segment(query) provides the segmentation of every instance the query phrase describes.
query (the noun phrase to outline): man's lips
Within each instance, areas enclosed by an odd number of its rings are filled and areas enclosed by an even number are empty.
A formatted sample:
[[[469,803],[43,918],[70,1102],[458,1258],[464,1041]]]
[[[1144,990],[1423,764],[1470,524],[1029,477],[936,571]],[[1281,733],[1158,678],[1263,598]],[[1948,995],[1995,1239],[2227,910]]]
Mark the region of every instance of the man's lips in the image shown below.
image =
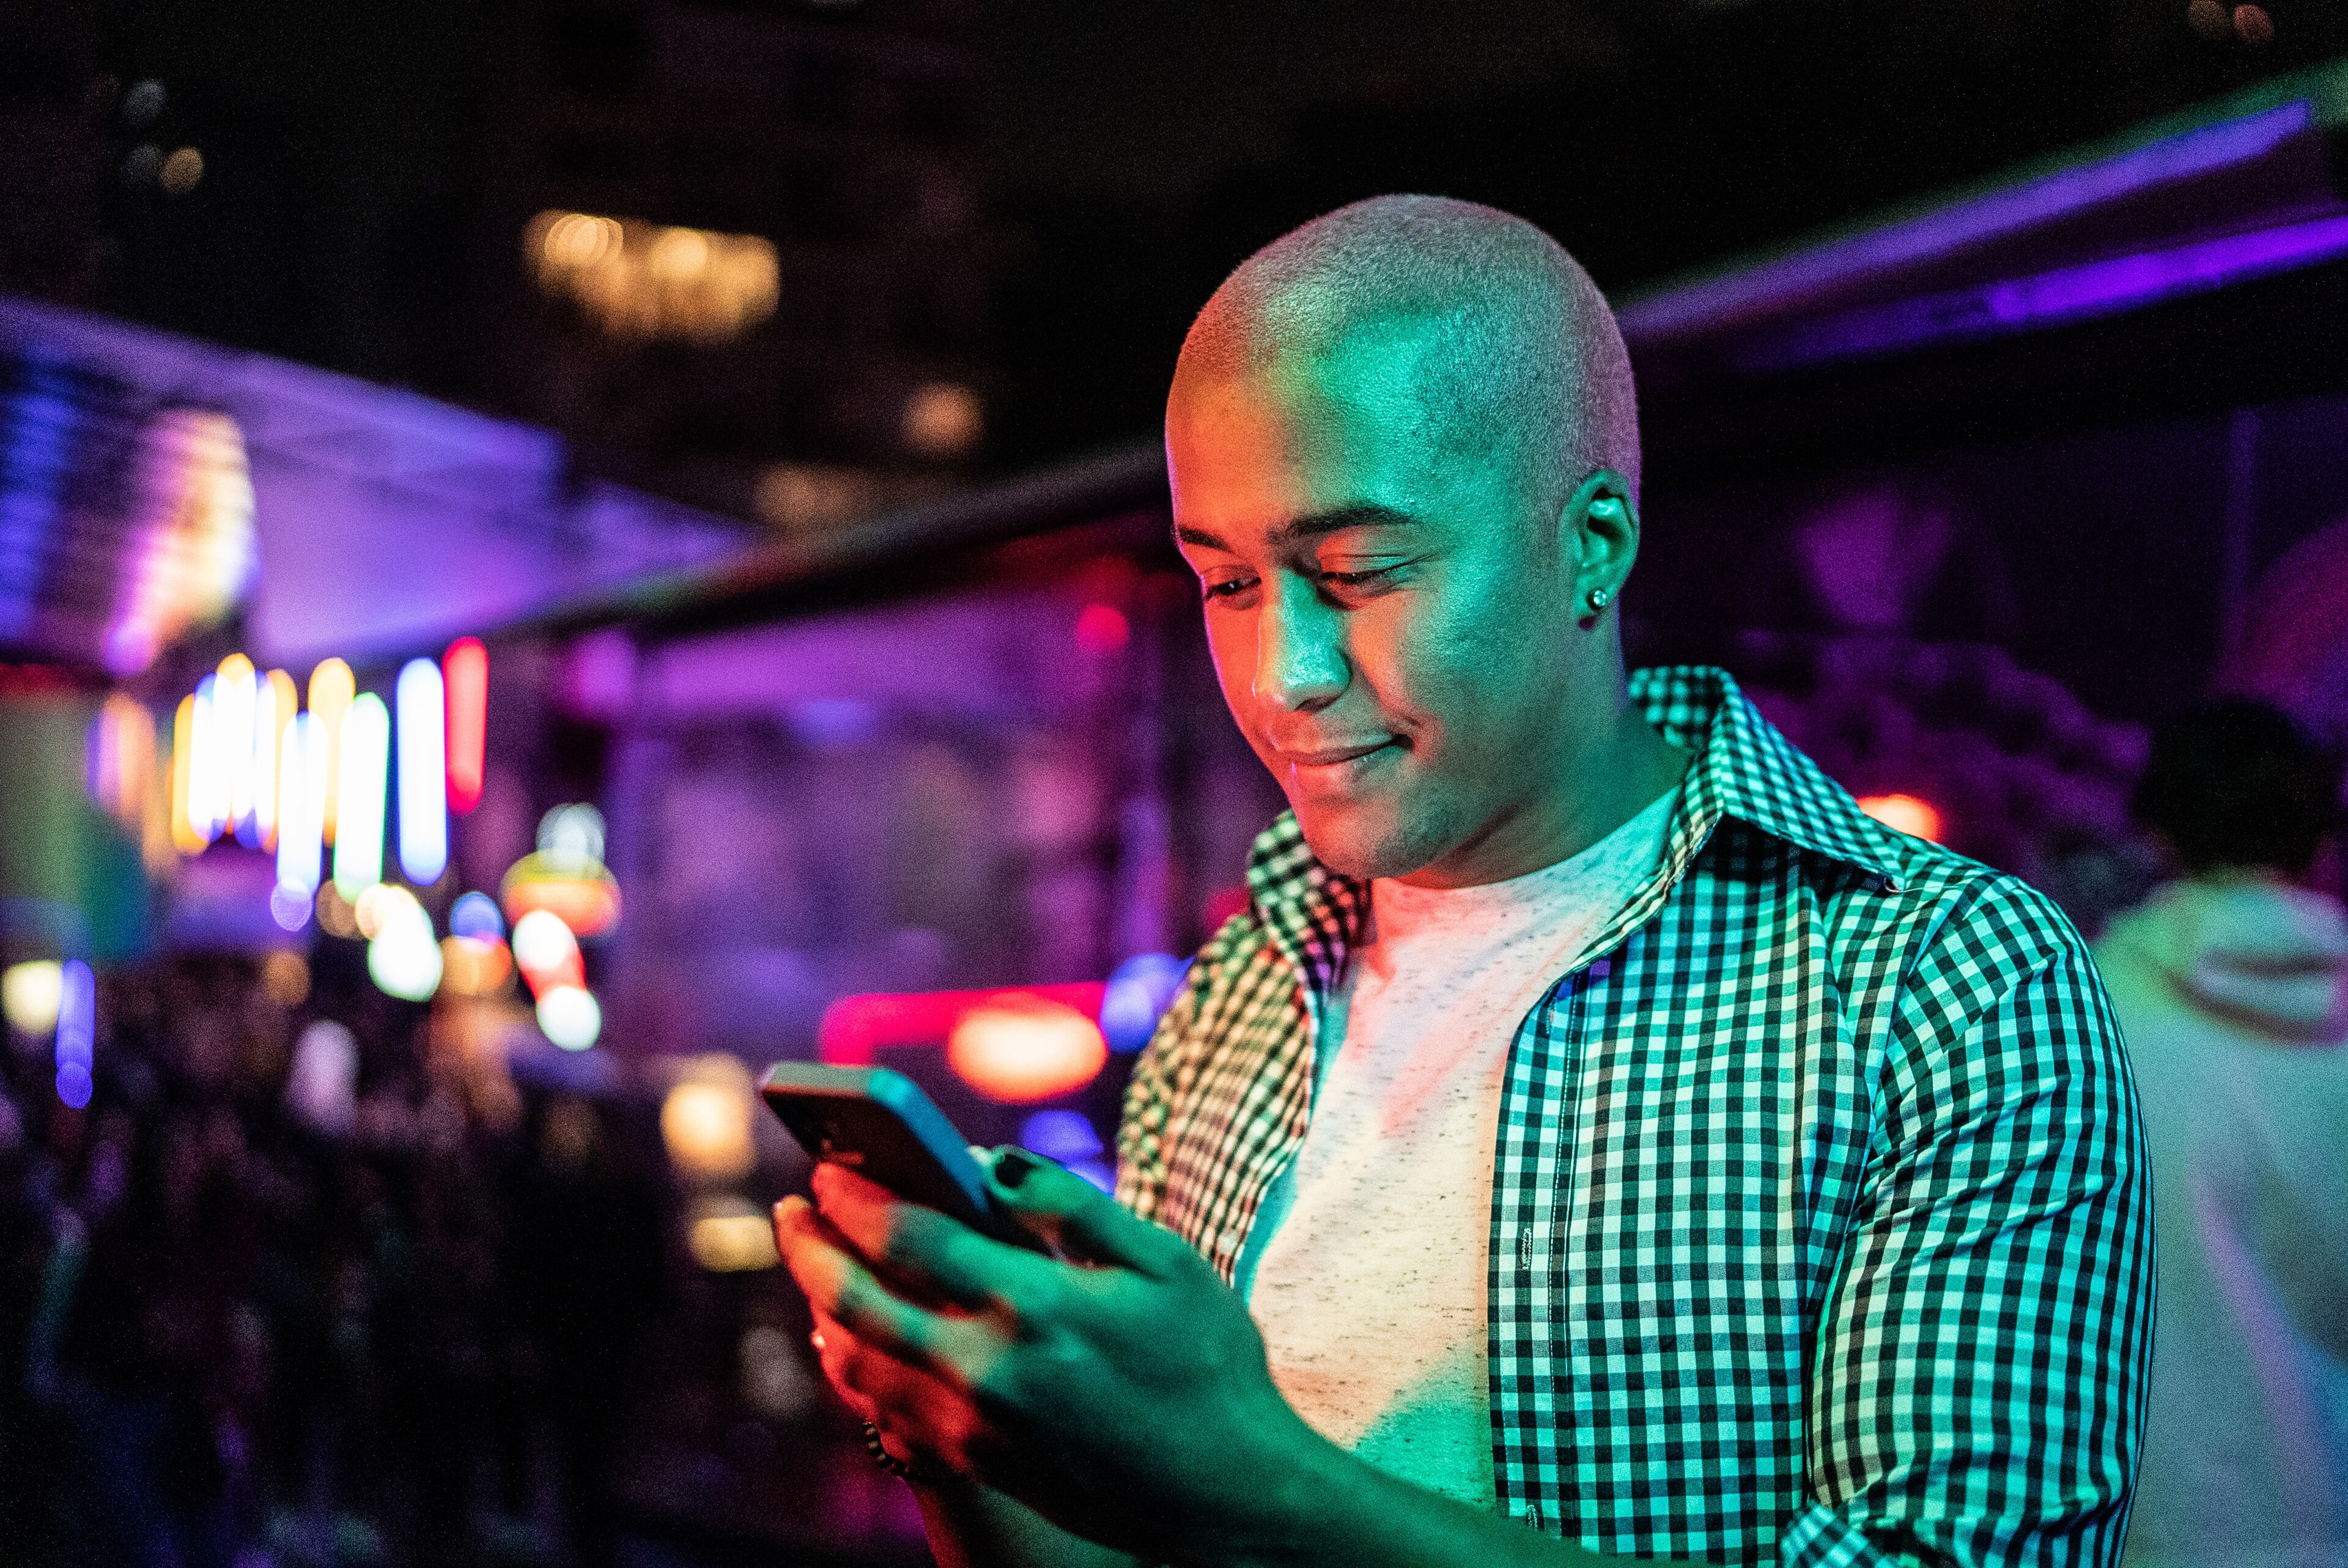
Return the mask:
[[[1372,754],[1396,743],[1394,737],[1382,737],[1353,743],[1306,749],[1277,749],[1275,753],[1283,766],[1303,769],[1333,768]]]

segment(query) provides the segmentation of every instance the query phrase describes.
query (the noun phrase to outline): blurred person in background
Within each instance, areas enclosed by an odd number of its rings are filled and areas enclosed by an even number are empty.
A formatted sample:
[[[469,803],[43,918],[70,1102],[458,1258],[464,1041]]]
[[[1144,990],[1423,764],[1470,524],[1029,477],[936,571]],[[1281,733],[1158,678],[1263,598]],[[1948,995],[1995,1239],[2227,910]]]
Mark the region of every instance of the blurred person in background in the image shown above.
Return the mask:
[[[2252,701],[2230,700],[2194,710],[2159,733],[2133,805],[2179,875],[2109,927],[2096,949],[2134,1060],[2155,1173],[2158,1301],[2149,1427],[2127,1562],[2142,1568],[2336,1568],[2348,1564],[2348,921],[2337,898],[2302,885],[2335,818],[2340,768],[2282,713]]]

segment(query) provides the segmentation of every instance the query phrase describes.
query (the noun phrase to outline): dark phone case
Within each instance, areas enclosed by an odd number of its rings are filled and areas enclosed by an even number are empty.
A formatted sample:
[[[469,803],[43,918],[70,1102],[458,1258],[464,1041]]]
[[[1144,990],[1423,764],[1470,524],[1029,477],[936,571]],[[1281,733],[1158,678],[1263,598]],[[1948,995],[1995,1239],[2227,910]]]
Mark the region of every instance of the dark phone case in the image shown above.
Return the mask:
[[[907,1200],[936,1210],[994,1239],[1038,1252],[1049,1251],[1043,1242],[998,1212],[985,1188],[982,1168],[955,1126],[911,1081],[889,1069],[833,1067],[800,1062],[776,1063],[762,1084],[762,1097],[813,1158],[853,1169]]]

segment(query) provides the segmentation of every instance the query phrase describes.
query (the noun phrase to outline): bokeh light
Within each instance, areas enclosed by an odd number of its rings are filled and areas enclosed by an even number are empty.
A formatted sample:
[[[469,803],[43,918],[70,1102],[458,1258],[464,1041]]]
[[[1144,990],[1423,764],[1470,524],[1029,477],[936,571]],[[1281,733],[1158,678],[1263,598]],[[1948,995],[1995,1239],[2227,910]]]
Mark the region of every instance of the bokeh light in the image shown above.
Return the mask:
[[[1076,623],[1076,641],[1084,651],[1096,656],[1105,656],[1121,651],[1130,639],[1130,626],[1127,616],[1115,607],[1105,603],[1088,604],[1080,613]]]
[[[269,897],[269,907],[273,919],[281,928],[290,933],[302,931],[309,923],[314,913],[314,901],[311,895],[280,882],[273,886]]]
[[[687,1249],[696,1264],[712,1272],[745,1272],[772,1267],[779,1262],[769,1214],[738,1196],[728,1194],[708,1198],[694,1206],[686,1229]]]
[[[0,1009],[11,1028],[29,1036],[46,1036],[57,1024],[63,987],[62,968],[57,960],[35,959],[11,964],[0,976]]]
[[[257,682],[252,758],[254,804],[252,837],[246,841],[255,847],[273,851],[277,842],[283,806],[283,756],[293,722],[298,717],[299,697],[289,672],[276,668]]]
[[[592,993],[577,985],[557,985],[548,989],[537,1001],[535,1014],[540,1030],[555,1045],[566,1050],[578,1051],[592,1048],[600,1037],[602,1024],[601,1006]]]
[[[311,980],[308,962],[300,952],[281,948],[270,952],[262,962],[261,979],[263,994],[277,1006],[290,1009],[300,1005],[308,996]]]
[[[470,813],[479,804],[485,784],[488,654],[481,641],[468,636],[451,644],[443,658],[447,709],[447,775],[448,809],[459,815]]]
[[[591,938],[609,933],[620,917],[622,903],[618,884],[601,862],[604,848],[604,824],[601,814],[592,805],[574,804],[555,807],[541,820],[537,850],[510,867],[502,879],[500,892],[506,915],[518,923],[535,910],[557,915],[576,937]]]
[[[436,883],[447,867],[448,844],[446,750],[447,717],[443,680],[439,666],[431,659],[416,658],[404,664],[396,677],[398,856],[402,870],[411,882],[425,887]]]
[[[339,658],[330,658],[314,668],[308,685],[308,708],[323,727],[327,769],[324,788],[324,811],[321,825],[324,842],[332,845],[336,838],[341,752],[344,721],[355,695],[355,681],[349,665]]]
[[[350,1131],[355,1121],[359,1065],[358,1045],[349,1030],[339,1022],[324,1019],[312,1021],[296,1040],[285,1090],[285,1102],[297,1119],[316,1132],[331,1136],[343,1136]]]
[[[411,892],[395,885],[378,884],[366,889],[356,909],[362,932],[371,931],[367,952],[367,970],[378,988],[395,998],[417,1002],[428,1000],[440,985],[444,971],[443,958],[428,914]]]
[[[1104,989],[1098,1017],[1101,1030],[1111,1049],[1124,1054],[1138,1050],[1148,1043],[1159,1020],[1179,993],[1189,966],[1182,960],[1166,953],[1145,953],[1127,959],[1116,968]]]
[[[494,900],[477,890],[461,895],[452,905],[448,917],[449,931],[460,937],[484,940],[503,938],[506,927]]]
[[[1097,1075],[1107,1060],[1107,1047],[1095,1020],[1064,1004],[1026,993],[1009,991],[963,1015],[948,1040],[947,1059],[953,1071],[980,1093],[1003,1103],[1024,1103],[1053,1098],[1082,1087]]]
[[[541,995],[560,986],[583,987],[583,960],[574,932],[554,913],[543,909],[528,912],[514,925],[510,945],[514,958],[535,994]]]
[[[79,959],[67,959],[60,967],[60,986],[56,1022],[55,1052],[57,1093],[62,1103],[77,1111],[87,1106],[93,1091],[96,999],[95,976],[88,964]]]
[[[658,225],[586,213],[549,210],[539,213],[524,230],[523,255],[544,292],[573,302],[603,333],[630,342],[675,337],[706,343],[726,342],[771,317],[779,298],[780,267],[774,245],[763,237]]]
[[[289,901],[298,898],[305,906],[323,878],[323,838],[327,774],[326,731],[315,713],[300,713],[286,723],[279,761],[278,817],[275,857],[277,886]],[[300,929],[299,921],[286,928]]]
[[[355,698],[344,718],[337,782],[338,794],[333,881],[345,898],[355,902],[365,888],[381,880],[390,732],[390,716],[381,699],[370,692]]]
[[[143,703],[119,692],[107,698],[91,724],[88,762],[88,790],[92,802],[127,829],[137,830],[144,820],[148,793],[152,788],[157,764],[157,733],[153,716]]]
[[[222,830],[232,828],[244,836],[255,809],[255,732],[258,714],[259,676],[251,660],[242,653],[232,653],[221,661],[213,684],[209,759],[215,783],[206,803],[215,811]]]
[[[1020,1145],[1055,1161],[1103,1191],[1114,1189],[1114,1173],[1104,1159],[1104,1143],[1099,1132],[1087,1116],[1071,1109],[1058,1108],[1035,1112],[1022,1125],[1019,1135]]]
[[[209,840],[198,832],[193,816],[196,698],[192,695],[183,698],[176,710],[172,733],[170,818],[172,845],[184,856],[199,853]]]
[[[1886,794],[1860,797],[1857,802],[1860,810],[1872,818],[1900,832],[1933,842],[1939,842],[1943,829],[1941,814],[1937,807],[1917,796],[1902,794]]]
[[[736,1057],[713,1054],[685,1062],[681,1078],[665,1094],[660,1115],[661,1132],[670,1158],[681,1174],[697,1181],[727,1182],[747,1175],[757,1163],[752,1125],[757,1102],[747,1071]]]
[[[975,392],[965,386],[949,383],[933,383],[918,387],[907,400],[902,417],[902,433],[906,445],[920,455],[942,458],[963,455],[976,446],[983,431],[983,408]]]
[[[346,939],[359,938],[355,907],[341,894],[330,880],[321,886],[315,901],[315,910],[320,928],[332,937]]]
[[[147,669],[160,651],[194,628],[218,622],[242,600],[258,565],[250,465],[241,429],[234,419],[221,411],[180,405],[164,408],[153,416],[143,434],[139,511],[129,521],[138,563],[106,624],[104,659],[111,672],[123,677]]]
[[[165,194],[175,197],[187,195],[195,190],[204,175],[204,160],[200,150],[191,146],[184,146],[175,149],[163,159],[157,174],[157,182]]]
[[[451,934],[442,939],[443,988],[455,995],[477,997],[491,995],[502,989],[512,977],[513,966],[510,951],[503,940]]]
[[[218,836],[226,815],[229,787],[220,734],[218,678],[208,674],[200,681],[193,694],[189,749],[191,760],[186,810],[191,834],[199,847],[209,845]]]

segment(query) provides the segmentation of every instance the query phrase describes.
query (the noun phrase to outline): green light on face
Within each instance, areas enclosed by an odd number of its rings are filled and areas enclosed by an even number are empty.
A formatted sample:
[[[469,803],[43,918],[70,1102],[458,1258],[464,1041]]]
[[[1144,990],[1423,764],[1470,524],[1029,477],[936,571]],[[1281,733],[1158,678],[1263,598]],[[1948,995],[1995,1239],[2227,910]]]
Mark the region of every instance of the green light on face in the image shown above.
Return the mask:
[[[381,880],[390,733],[389,712],[380,697],[369,692],[355,699],[343,720],[336,810],[337,826],[334,860],[334,882],[340,896],[355,904],[360,893]]]

